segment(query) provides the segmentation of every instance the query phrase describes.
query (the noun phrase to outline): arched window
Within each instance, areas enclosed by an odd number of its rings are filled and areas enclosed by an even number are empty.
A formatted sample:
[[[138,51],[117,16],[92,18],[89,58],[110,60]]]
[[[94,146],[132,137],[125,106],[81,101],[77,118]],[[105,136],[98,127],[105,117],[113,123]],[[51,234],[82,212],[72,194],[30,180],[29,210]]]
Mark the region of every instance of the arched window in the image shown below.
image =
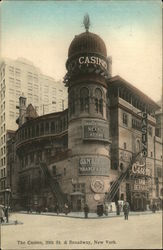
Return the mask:
[[[80,111],[90,112],[89,111],[89,90],[86,88],[84,87],[80,89]]]
[[[141,149],[141,144],[139,139],[137,139],[136,142],[136,152],[139,153]]]
[[[97,88],[96,87],[95,94],[95,109],[97,113],[99,113],[103,114],[103,104],[102,93],[101,89]]]

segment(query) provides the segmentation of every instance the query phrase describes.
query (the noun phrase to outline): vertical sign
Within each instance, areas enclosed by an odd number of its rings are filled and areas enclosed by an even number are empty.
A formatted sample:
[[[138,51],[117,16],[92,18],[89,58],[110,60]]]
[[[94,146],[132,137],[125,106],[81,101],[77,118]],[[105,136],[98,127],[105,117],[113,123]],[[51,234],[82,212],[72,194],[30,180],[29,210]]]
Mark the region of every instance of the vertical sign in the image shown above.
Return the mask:
[[[147,157],[148,147],[147,149],[148,137],[147,122],[147,114],[146,112],[142,112],[142,125],[141,129],[142,133],[142,152],[144,157]]]

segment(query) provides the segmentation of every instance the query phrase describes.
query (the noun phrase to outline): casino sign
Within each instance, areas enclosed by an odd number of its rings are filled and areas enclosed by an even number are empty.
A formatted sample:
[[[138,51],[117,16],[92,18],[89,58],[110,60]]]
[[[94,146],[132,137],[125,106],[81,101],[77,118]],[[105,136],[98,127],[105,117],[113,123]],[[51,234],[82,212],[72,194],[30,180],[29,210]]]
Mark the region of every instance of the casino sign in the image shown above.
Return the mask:
[[[83,54],[67,60],[66,67],[68,71],[64,79],[64,82],[67,82],[69,78],[79,73],[94,73],[98,75],[102,75],[104,78],[108,79],[109,75],[108,68],[108,63],[105,57],[97,55],[98,54],[88,53],[87,54]]]
[[[146,164],[142,164],[142,165],[137,162],[133,164],[132,167],[131,174],[134,174],[150,176],[151,175],[150,171],[151,170],[144,165]]]

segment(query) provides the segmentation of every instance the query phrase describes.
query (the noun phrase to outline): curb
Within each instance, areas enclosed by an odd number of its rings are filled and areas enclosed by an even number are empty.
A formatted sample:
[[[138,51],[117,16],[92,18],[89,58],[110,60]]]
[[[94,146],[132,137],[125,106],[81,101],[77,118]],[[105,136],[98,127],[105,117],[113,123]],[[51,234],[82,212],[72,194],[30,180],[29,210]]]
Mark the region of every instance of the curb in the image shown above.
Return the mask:
[[[23,212],[18,212],[22,214],[37,215],[53,216],[60,217],[72,218],[79,219],[86,219],[84,215],[82,216],[67,215],[61,214],[56,215],[58,214],[40,213],[29,213],[25,212],[21,211]],[[106,215],[100,216],[95,216],[89,217],[89,213],[87,219],[107,219],[112,218],[122,217],[124,216],[123,214],[117,215],[116,214],[105,216]],[[138,213],[140,212],[134,213],[129,213],[129,216],[135,216],[146,215],[150,215],[155,214],[162,213],[162,211],[158,211],[155,213],[151,212],[147,212],[141,213],[143,212]]]

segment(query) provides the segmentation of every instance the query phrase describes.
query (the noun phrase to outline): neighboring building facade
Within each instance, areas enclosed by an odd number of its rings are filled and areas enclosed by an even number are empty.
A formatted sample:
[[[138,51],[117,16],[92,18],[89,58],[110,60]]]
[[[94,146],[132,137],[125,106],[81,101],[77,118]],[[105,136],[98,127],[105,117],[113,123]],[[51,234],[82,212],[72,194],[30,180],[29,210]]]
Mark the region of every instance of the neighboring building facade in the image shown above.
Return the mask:
[[[0,131],[1,135],[0,142],[0,193],[2,193],[2,198],[6,186],[5,182],[6,174],[6,140],[7,136],[6,131],[9,130],[16,130],[17,126],[16,122],[15,122],[19,115],[19,98],[23,92],[27,99],[28,104],[32,103],[34,107],[36,107],[38,114],[48,114],[46,113],[61,111],[67,108],[67,90],[61,81],[56,81],[51,77],[45,75],[29,61],[25,59],[20,59],[15,60],[7,59],[2,60],[0,64]]]
[[[115,183],[130,165],[130,170],[118,187],[112,201],[123,200],[127,199],[130,203],[132,210],[146,210],[148,205],[155,201],[160,207],[162,200],[162,137],[156,136],[155,131],[157,127],[155,113],[160,107],[152,100],[119,76],[112,77],[105,44],[100,37],[87,31],[75,37],[69,46],[68,59],[66,63],[67,73],[64,80],[68,90],[68,110],[39,117],[32,106],[25,107],[25,97],[20,97],[20,115],[18,120],[19,128],[13,138],[15,146],[14,148],[17,161],[16,171],[12,174],[8,165],[8,183],[12,191],[11,180],[18,176],[14,190],[17,189],[17,205],[26,210],[29,206],[35,209],[39,206],[43,208],[48,207],[51,211],[62,198],[64,193],[73,211],[81,211],[86,202],[91,211],[96,211],[98,205],[107,202],[109,192]],[[11,141],[7,141],[10,147]]]

